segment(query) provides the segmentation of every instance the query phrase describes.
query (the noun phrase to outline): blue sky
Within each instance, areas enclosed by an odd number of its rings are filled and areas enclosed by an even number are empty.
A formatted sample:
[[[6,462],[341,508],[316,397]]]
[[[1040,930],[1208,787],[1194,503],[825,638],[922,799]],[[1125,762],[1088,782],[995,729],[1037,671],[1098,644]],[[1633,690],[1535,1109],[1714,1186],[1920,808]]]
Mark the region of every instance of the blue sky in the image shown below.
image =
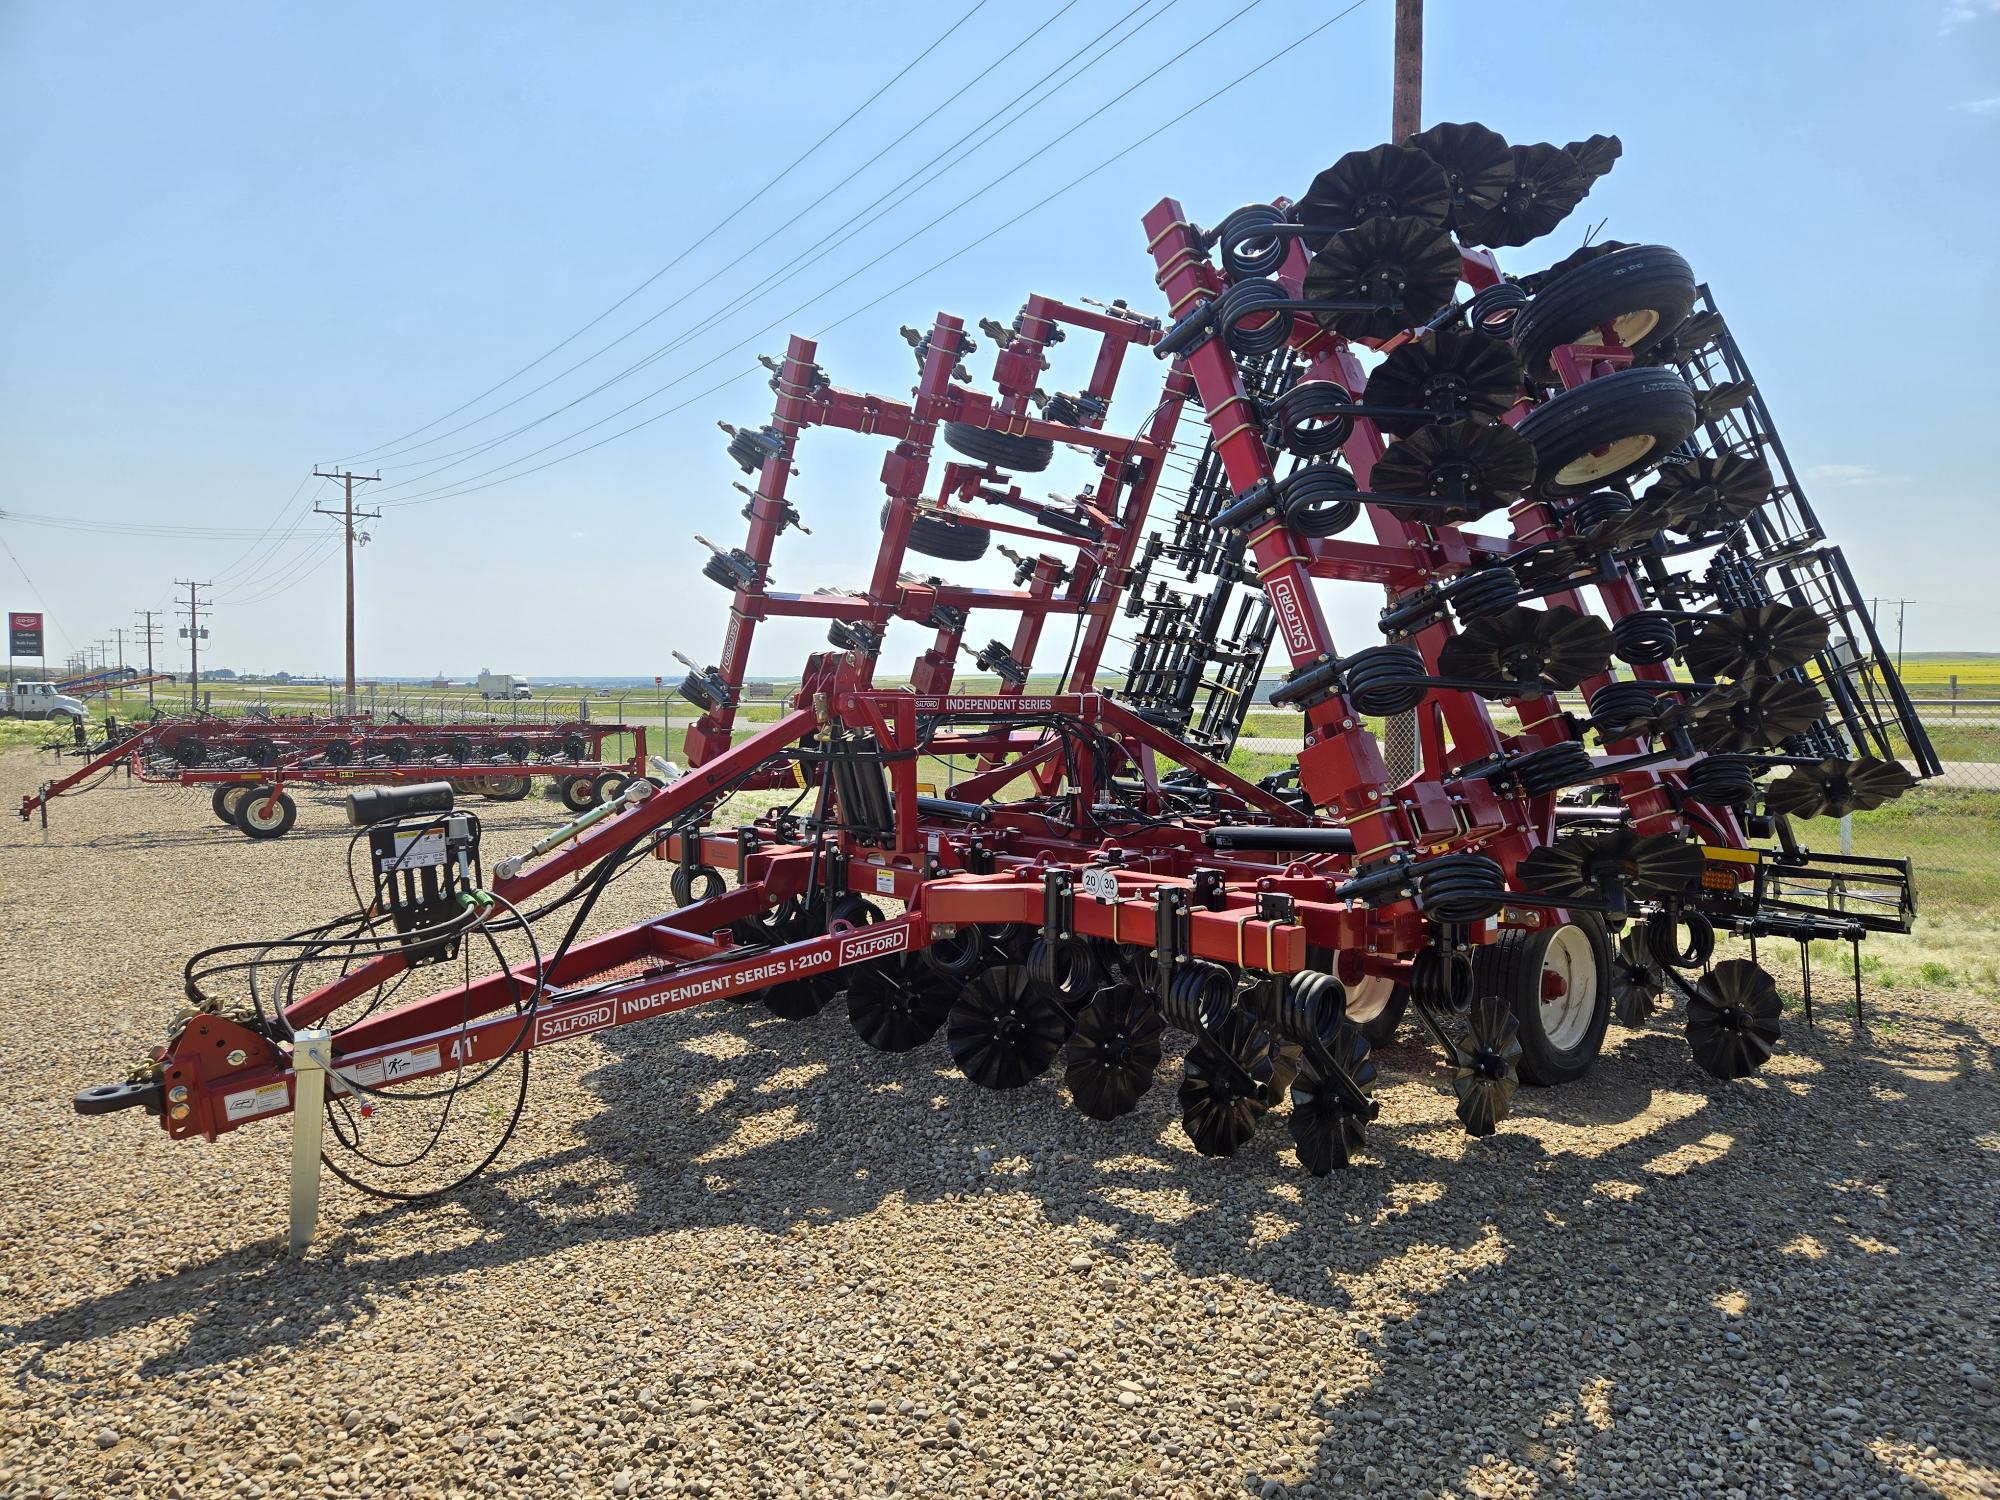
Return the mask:
[[[1115,0],[988,0],[921,64],[713,238],[700,237],[966,12],[973,2],[845,5],[74,5],[10,0],[0,14],[0,510],[233,534],[124,535],[0,521],[0,603],[49,609],[57,653],[165,604],[174,578],[216,579],[212,659],[249,669],[338,670],[340,574],[310,468],[350,457],[383,464],[360,574],[362,672],[675,673],[670,652],[713,657],[724,596],[700,577],[694,533],[741,535],[718,419],[761,422],[771,398],[758,377],[703,395],[797,331],[823,333],[821,361],[839,384],[902,393],[914,369],[896,328],[944,310],[1008,320],[1029,290],[1155,304],[1138,218],[1170,193],[1199,221],[1302,186],[1340,153],[1385,137],[1391,0],[1370,0],[1249,82],[1012,227],[995,227],[1345,8],[1347,1]],[[1564,255],[1600,217],[1606,236],[1673,243],[1713,286],[1755,369],[1815,504],[1873,594],[1912,597],[1911,649],[2000,649],[1992,468],[1978,457],[1995,379],[1995,153],[2000,150],[2000,0],[1904,0],[1900,3],[1468,4],[1431,0],[1425,119],[1480,119],[1517,142],[1619,133],[1626,157],[1565,225],[1505,263],[1526,272]],[[810,439],[793,492],[816,536],[788,535],[774,567],[784,589],[859,582],[873,550],[881,444],[829,433]],[[815,243],[1034,79],[1068,83],[950,171],[841,245]],[[427,428],[593,318],[694,243],[675,267],[529,375]],[[427,498],[453,480],[503,479],[682,403],[686,407],[574,460],[454,498]],[[1361,587],[1328,590],[1343,643],[1366,644],[1375,601]],[[788,674],[819,632],[771,631],[755,670]],[[869,268],[866,264],[1043,147],[1039,159]],[[1127,422],[1151,407],[1157,370],[1135,366],[1123,390]],[[685,338],[745,287],[789,273],[783,284]],[[536,458],[513,462],[663,385],[664,392]],[[658,312],[652,324],[540,392],[529,390]],[[681,346],[595,396],[590,387],[677,337]],[[1117,52],[1087,69],[1088,43],[1127,14]]]

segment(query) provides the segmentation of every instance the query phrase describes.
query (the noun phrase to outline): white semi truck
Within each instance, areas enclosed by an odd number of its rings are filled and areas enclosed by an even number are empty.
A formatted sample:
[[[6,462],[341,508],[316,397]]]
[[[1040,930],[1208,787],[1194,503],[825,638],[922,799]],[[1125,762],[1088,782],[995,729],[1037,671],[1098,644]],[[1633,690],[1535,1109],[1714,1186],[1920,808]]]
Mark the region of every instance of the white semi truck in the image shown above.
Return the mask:
[[[496,700],[518,701],[532,699],[532,693],[525,680],[508,674],[496,674],[483,668],[474,684],[482,698],[489,701]]]

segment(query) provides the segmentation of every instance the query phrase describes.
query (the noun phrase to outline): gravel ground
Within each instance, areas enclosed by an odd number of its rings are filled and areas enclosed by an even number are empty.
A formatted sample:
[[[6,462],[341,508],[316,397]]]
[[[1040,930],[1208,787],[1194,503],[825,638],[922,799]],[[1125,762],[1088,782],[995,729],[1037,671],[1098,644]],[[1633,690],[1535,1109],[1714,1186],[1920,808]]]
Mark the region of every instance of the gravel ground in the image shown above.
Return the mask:
[[[1997,1007],[1903,994],[1872,1000],[1870,1030],[1822,1014],[1759,1079],[1725,1087],[1698,1073],[1669,1022],[1622,1034],[1588,1080],[1531,1094],[1488,1142],[1459,1133],[1440,1068],[1414,1046],[1384,1053],[1384,1113],[1357,1168],[1325,1181],[1301,1172],[1276,1121],[1232,1161],[1200,1159],[1178,1131],[1169,1068],[1135,1115],[1103,1127],[1067,1107],[1053,1078],[1008,1096],[979,1092],[948,1067],[939,1044],[899,1059],[863,1049],[836,1011],[791,1024],[755,1008],[713,1006],[537,1053],[528,1119],[493,1173],[445,1204],[399,1209],[329,1182],[319,1243],[301,1262],[281,1253],[288,1135],[277,1123],[175,1145],[144,1115],[75,1119],[71,1092],[123,1073],[176,1008],[179,963],[200,945],[291,930],[347,905],[338,813],[308,800],[294,836],[257,846],[210,823],[204,798],[117,785],[56,808],[53,830],[0,834],[7,926],[0,1028],[8,1107],[0,1127],[0,1319],[11,1377],[0,1389],[0,1493],[12,1496],[509,1495],[2000,1495]],[[553,806],[491,808],[488,858],[525,843]],[[664,905],[662,868],[614,886],[606,921]],[[46,771],[22,752],[0,757],[0,793],[10,800]]]

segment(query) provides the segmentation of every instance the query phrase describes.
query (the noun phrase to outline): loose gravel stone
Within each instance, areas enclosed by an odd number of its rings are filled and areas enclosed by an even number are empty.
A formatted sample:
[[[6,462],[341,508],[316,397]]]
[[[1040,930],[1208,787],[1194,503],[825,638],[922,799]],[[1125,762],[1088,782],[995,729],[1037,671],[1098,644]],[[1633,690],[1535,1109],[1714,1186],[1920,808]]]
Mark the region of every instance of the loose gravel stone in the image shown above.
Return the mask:
[[[302,1260],[283,1252],[289,1132],[266,1121],[209,1144],[172,1142],[143,1114],[79,1121],[68,1098],[131,1067],[180,1006],[180,963],[204,945],[282,934],[347,909],[344,827],[333,799],[306,796],[294,834],[256,845],[212,823],[203,799],[114,782],[0,838],[8,942],[0,947],[0,1173],[0,1495],[11,1497],[847,1496],[2000,1495],[2000,1284],[1993,1226],[2000,1221],[2000,1008],[1960,997],[1872,994],[1866,1031],[1823,1004],[1816,1032],[1788,1014],[1785,1048],[1760,1077],[1725,1086],[1697,1072],[1669,1015],[1624,1032],[1584,1081],[1522,1094],[1496,1137],[1474,1142],[1457,1129],[1446,1070],[1414,1041],[1381,1054],[1383,1112],[1353,1170],[1319,1181],[1300,1171],[1277,1116],[1229,1161],[1195,1155],[1173,1114],[1174,1059],[1135,1113],[1103,1126],[1067,1107],[1057,1076],[1001,1095],[970,1087],[937,1046],[890,1057],[863,1048],[836,1006],[804,1023],[725,1003],[537,1051],[522,1130],[476,1187],[430,1206],[392,1207],[328,1180],[319,1240]],[[481,804],[488,864],[561,820],[553,803]],[[646,864],[607,890],[593,931],[665,910],[668,867]],[[0,755],[0,796],[16,797],[49,772],[31,753]]]

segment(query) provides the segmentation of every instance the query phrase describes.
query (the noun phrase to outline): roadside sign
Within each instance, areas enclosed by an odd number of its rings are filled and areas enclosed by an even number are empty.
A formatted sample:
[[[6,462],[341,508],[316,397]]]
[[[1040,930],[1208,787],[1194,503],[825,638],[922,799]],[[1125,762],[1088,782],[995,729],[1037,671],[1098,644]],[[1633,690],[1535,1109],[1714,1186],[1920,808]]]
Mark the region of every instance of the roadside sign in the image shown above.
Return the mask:
[[[44,616],[40,613],[10,612],[8,618],[10,657],[44,657]]]

